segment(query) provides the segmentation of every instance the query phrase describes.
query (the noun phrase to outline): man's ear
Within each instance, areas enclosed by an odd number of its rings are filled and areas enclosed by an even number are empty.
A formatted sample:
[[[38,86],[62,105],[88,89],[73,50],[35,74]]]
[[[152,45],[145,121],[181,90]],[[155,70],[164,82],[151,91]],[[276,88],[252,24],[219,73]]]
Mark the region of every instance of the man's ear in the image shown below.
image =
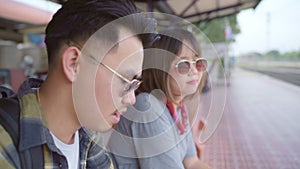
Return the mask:
[[[66,48],[62,54],[61,60],[62,62],[62,68],[66,78],[67,78],[68,81],[72,82],[76,79],[76,75],[78,75],[79,71],[79,57],[81,53],[81,51],[77,48],[72,46],[67,48]]]

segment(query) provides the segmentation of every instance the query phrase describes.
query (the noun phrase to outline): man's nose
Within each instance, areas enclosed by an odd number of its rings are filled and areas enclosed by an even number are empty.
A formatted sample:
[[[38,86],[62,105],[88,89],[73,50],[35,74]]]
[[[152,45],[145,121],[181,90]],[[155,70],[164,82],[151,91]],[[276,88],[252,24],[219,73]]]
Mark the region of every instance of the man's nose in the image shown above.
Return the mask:
[[[131,105],[135,104],[136,100],[135,94],[133,89],[132,91],[131,91],[124,96],[122,100],[122,103],[127,105]]]

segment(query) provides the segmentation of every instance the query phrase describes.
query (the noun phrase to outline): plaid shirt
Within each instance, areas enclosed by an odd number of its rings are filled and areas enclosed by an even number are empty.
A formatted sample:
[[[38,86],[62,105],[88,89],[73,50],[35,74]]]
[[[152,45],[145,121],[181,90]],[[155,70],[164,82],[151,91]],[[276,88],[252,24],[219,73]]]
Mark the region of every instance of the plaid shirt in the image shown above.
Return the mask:
[[[43,117],[41,109],[36,96],[36,88],[40,87],[42,81],[35,79],[30,79],[23,83],[18,92],[18,99],[21,112],[20,117],[20,138],[19,147],[15,147],[11,138],[4,128],[0,125],[0,169],[21,168],[20,158],[18,152],[37,146],[42,146],[44,158],[44,168],[60,168],[67,169],[68,167],[66,158],[57,147],[56,147],[52,137]],[[109,154],[98,144],[103,143],[99,133],[92,132],[86,129],[81,128],[79,131],[80,144],[79,165],[79,169],[87,169],[91,168],[95,169],[100,168],[98,169],[114,168]]]

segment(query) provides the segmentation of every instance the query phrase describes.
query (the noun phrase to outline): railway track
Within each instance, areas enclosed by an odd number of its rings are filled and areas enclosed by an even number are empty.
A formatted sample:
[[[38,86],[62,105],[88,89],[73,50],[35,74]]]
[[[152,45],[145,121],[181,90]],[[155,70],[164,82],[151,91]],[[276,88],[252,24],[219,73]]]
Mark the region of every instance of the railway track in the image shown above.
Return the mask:
[[[293,68],[274,68],[270,69],[254,68],[242,68],[244,69],[261,73],[275,78],[278,79],[294,84],[300,86],[300,67],[299,69]]]

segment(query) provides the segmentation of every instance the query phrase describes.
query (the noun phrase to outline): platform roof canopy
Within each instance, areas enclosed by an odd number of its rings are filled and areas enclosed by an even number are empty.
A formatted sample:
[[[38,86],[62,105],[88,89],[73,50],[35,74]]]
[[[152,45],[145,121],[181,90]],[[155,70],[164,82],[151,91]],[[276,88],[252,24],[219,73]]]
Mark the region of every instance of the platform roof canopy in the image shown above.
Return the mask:
[[[245,9],[254,8],[259,4],[260,0],[136,0],[136,5],[145,11],[160,12],[175,15],[179,17],[187,20],[192,23],[199,23],[205,21],[209,21],[213,19],[230,15],[235,14]]]
[[[145,11],[152,12],[160,12],[178,16],[192,23],[196,24],[200,23],[204,21],[209,21],[213,19],[235,14],[245,9],[254,8],[259,4],[261,0],[136,0],[135,2],[138,7]],[[13,0],[7,0],[1,4],[3,9],[0,13],[0,39],[9,40],[20,42],[22,41],[22,35],[25,29],[47,24],[49,17],[49,11],[45,11],[45,13],[41,10],[32,7],[31,9],[28,5],[23,5]],[[35,23],[38,19],[33,17],[41,16],[42,14],[46,20]],[[51,1],[60,4],[67,0],[49,0]],[[9,8],[4,6],[9,3],[17,7],[12,6]],[[16,12],[24,11],[24,14],[16,13]],[[18,15],[22,18],[15,17],[12,15]],[[25,16],[32,17],[34,18],[25,18]],[[162,17],[161,20],[168,20]],[[37,12],[41,13],[38,16],[36,13]],[[34,13],[36,14],[31,15],[29,13]],[[18,7],[19,9],[15,9]]]
[[[261,0],[135,0],[136,5],[144,11],[151,12],[160,12],[175,15],[187,20],[193,23],[199,23],[203,21],[208,21],[213,19],[230,15],[235,14],[245,9],[254,8],[259,4]],[[68,0],[50,0],[57,3],[62,3]]]

